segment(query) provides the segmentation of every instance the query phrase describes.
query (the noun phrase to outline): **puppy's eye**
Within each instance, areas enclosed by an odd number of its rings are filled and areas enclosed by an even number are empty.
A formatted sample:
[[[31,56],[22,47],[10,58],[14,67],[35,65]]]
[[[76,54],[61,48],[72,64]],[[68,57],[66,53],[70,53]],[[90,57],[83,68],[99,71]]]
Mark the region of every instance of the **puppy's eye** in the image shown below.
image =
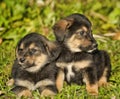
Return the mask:
[[[85,32],[83,31],[78,32],[81,34],[79,35],[84,35]]]
[[[30,49],[29,54],[30,52],[30,56],[31,55],[37,52],[37,49]]]
[[[32,52],[36,52],[38,50],[36,49],[31,49]]]
[[[78,32],[77,31],[77,35],[84,36],[85,32],[86,31],[82,31],[82,30]]]
[[[21,52],[24,50],[20,48],[19,47],[18,51]]]

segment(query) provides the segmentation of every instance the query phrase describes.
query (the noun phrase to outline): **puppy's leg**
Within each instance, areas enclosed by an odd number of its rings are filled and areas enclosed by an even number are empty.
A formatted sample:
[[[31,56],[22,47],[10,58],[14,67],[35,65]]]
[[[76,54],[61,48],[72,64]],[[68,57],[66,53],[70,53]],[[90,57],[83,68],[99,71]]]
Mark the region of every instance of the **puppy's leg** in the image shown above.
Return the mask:
[[[56,86],[58,90],[59,93],[61,90],[62,90],[64,81],[64,71],[60,70],[59,71],[59,72],[57,76],[56,82]]]
[[[16,86],[10,91],[12,91],[19,97],[23,96],[27,97],[31,97],[32,95],[31,91],[24,87],[20,86]]]
[[[84,77],[84,81],[86,84],[86,89],[89,94],[94,95],[98,95],[98,89],[97,76],[95,72],[94,68],[90,67],[87,67],[85,71]]]
[[[102,76],[100,78],[98,82],[100,88],[100,86],[107,86],[108,84],[109,79],[111,74],[111,63],[109,55],[107,52],[102,50],[102,52],[100,49],[100,52],[99,56],[103,57],[101,58],[102,60],[100,61],[104,62],[104,65],[102,67],[105,69],[99,72],[102,72]]]
[[[108,72],[109,72],[107,68],[105,68],[103,74],[99,80],[98,82],[99,88],[101,86],[106,87],[108,85],[107,80],[107,76]]]

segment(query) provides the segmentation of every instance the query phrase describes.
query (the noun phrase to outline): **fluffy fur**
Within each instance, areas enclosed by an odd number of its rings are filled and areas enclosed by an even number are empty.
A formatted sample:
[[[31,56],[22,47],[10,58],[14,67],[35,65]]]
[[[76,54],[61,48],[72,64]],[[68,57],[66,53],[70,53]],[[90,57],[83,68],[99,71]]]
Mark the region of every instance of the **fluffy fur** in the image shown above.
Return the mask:
[[[65,76],[65,79],[69,84],[74,83],[80,85],[84,83],[86,84],[86,86],[87,92],[93,95],[97,95],[98,93],[98,86],[105,85],[106,85],[108,80],[110,76],[111,67],[110,60],[109,56],[106,51],[98,50],[97,47],[97,43],[95,39],[93,37],[91,27],[92,27],[91,23],[87,17],[81,14],[76,13],[59,20],[53,27],[54,32],[56,39],[56,40],[60,45],[62,49],[61,54],[57,61],[56,65],[61,68],[64,72]]]
[[[22,96],[32,96],[31,91],[38,89],[41,94],[41,95],[45,96],[54,95],[60,90],[56,88],[60,87],[56,85],[59,83],[56,83],[57,77],[59,78],[60,77],[58,73],[59,68],[55,66],[55,60],[59,55],[59,48],[54,42],[50,42],[48,39],[41,35],[36,33],[30,33],[20,40],[17,46],[16,51],[16,59],[14,62],[12,70],[12,77],[14,80],[14,87],[12,90],[14,93],[21,97]]]

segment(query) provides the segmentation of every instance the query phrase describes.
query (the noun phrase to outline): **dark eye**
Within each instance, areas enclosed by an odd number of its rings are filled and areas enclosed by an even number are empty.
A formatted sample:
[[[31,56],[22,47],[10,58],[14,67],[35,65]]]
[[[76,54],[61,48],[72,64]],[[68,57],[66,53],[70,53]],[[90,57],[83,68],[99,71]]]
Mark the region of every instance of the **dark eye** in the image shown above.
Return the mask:
[[[22,51],[24,50],[20,48],[17,50]]]
[[[18,55],[22,55],[24,52],[24,50],[20,48],[18,48],[16,52],[17,52]]]
[[[19,48],[18,51],[18,52],[22,53],[20,52],[23,52],[23,49]]]
[[[37,52],[37,49],[30,49],[30,53],[31,55]]]
[[[83,31],[78,32],[81,34],[79,35],[84,35],[85,32]]]

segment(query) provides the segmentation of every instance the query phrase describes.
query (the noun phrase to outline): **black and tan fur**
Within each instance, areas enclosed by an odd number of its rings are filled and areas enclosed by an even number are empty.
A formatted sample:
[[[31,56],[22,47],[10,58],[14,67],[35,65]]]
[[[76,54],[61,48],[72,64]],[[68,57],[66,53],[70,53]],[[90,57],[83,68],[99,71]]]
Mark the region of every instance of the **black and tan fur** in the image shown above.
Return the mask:
[[[62,69],[64,71],[65,75],[65,79],[69,84],[74,83],[80,85],[84,83],[86,84],[86,86],[87,92],[93,95],[97,95],[98,93],[98,86],[104,85],[108,83],[107,82],[110,76],[110,72],[111,68],[110,59],[106,51],[98,50],[97,47],[97,43],[95,39],[93,38],[92,31],[91,27],[92,27],[91,23],[88,19],[88,18],[81,14],[78,14],[76,13],[69,16],[58,21],[53,27],[54,32],[56,39],[56,40],[60,45],[62,49],[61,54],[57,61],[56,65]]]
[[[14,62],[12,70],[12,77],[14,81],[14,87],[12,90],[14,93],[21,97],[22,96],[32,96],[31,91],[38,89],[42,96],[48,96],[55,95],[59,90],[56,84],[57,76],[58,78],[60,77],[58,73],[59,68],[55,66],[55,59],[58,57],[59,53],[60,50],[58,50],[59,48],[55,43],[48,40],[48,39],[41,35],[36,33],[30,33],[20,40],[17,46],[16,51],[16,59]]]

